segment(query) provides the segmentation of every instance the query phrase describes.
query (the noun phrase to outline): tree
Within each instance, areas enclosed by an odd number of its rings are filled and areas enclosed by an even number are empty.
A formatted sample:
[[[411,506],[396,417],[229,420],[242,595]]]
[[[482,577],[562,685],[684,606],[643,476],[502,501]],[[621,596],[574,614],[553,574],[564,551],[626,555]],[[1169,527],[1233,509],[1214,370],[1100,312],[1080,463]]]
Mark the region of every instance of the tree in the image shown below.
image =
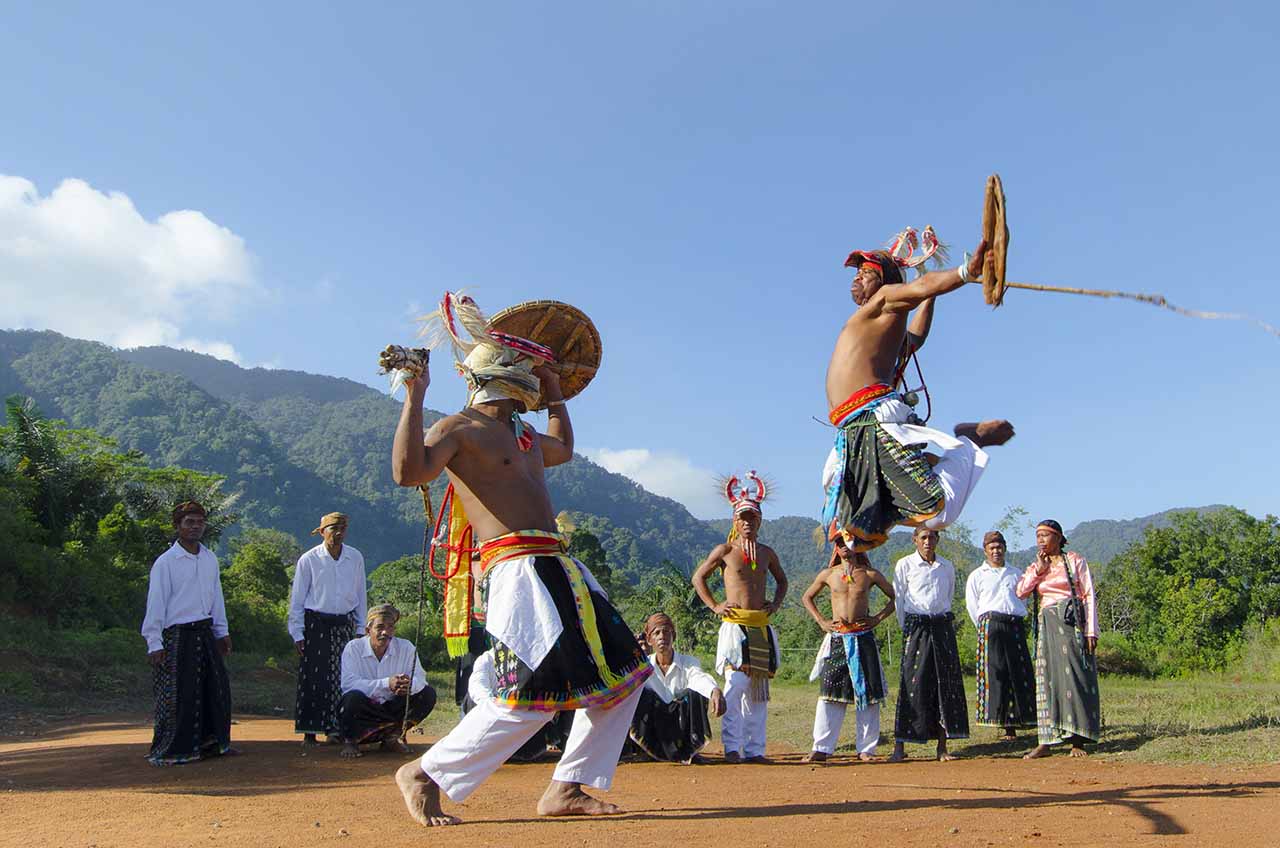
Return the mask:
[[[281,531],[254,527],[246,530],[231,540],[228,546],[229,564],[223,570],[221,575],[224,594],[248,599],[255,598],[273,603],[287,600],[291,586],[290,572],[301,554],[301,547],[292,536]]]
[[[568,545],[569,554],[584,564],[609,596],[613,595],[612,571],[608,563],[606,553],[597,536],[585,529],[574,529],[570,535]]]

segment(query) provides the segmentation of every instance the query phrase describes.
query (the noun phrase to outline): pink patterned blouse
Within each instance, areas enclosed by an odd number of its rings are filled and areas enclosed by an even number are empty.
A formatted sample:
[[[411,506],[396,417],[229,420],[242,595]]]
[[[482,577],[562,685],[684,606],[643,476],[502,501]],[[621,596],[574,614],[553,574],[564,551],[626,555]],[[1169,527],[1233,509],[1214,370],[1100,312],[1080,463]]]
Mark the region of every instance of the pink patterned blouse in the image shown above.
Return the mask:
[[[1067,575],[1062,562],[1055,562],[1044,575],[1036,573],[1038,562],[1032,562],[1026,569],[1016,589],[1017,596],[1025,599],[1035,592],[1039,593],[1042,604],[1047,607],[1068,599],[1071,593]],[[1086,559],[1074,552],[1066,552],[1065,557],[1070,562],[1071,576],[1075,583],[1076,595],[1082,600],[1085,611],[1085,621],[1084,636],[1098,637],[1097,606],[1092,578]]]

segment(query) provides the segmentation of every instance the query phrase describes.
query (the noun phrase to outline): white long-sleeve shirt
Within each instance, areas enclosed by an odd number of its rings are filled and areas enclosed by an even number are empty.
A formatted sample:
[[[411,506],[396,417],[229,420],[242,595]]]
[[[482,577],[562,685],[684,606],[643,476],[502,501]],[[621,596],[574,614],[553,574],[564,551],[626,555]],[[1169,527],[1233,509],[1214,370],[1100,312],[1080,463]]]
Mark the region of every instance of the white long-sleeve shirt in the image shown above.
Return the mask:
[[[216,556],[201,544],[197,554],[191,554],[176,542],[156,559],[150,573],[146,611],[141,629],[149,653],[163,649],[162,631],[171,626],[212,618],[215,639],[229,635],[224,599]]]
[[[965,593],[966,609],[976,627],[981,616],[991,611],[1021,617],[1028,615],[1025,601],[1017,596],[1016,590],[1023,571],[1010,564],[997,568],[985,562],[970,574],[966,582]]]
[[[325,545],[321,543],[303,554],[298,560],[291,591],[287,627],[294,642],[303,641],[305,610],[329,614],[344,614],[356,610],[356,634],[364,635],[367,606],[367,593],[364,558],[358,550],[345,543],[337,561],[330,555]]]
[[[718,686],[716,679],[701,668],[700,661],[695,657],[679,653],[674,653],[673,663],[664,673],[658,661],[655,653],[648,658],[654,672],[646,681],[645,686],[654,692],[666,704],[681,697],[686,691],[692,689],[708,699]]]
[[[415,655],[413,644],[407,640],[394,636],[380,660],[376,655],[368,637],[360,637],[350,641],[344,648],[341,660],[341,689],[344,694],[355,689],[361,692],[377,703],[382,703],[395,697],[390,688],[391,679],[400,674],[408,675],[412,666],[411,694],[416,694],[427,685],[425,671]]]
[[[897,561],[894,571],[895,611],[900,627],[904,626],[906,615],[911,614],[933,616],[951,611],[955,588],[955,571],[953,563],[937,555],[933,563],[928,563],[916,552]]]
[[[478,704],[493,698],[496,692],[497,685],[492,648],[476,658],[471,675],[468,679],[467,693],[472,702]]]

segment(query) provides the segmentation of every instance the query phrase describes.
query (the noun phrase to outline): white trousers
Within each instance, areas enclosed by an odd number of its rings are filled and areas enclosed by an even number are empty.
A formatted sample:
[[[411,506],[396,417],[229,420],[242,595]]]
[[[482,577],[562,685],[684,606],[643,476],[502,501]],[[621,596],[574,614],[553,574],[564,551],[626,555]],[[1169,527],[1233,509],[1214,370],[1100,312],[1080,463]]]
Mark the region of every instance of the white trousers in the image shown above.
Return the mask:
[[[554,713],[509,709],[488,698],[478,704],[443,738],[421,757],[420,767],[452,801],[463,802],[471,793],[553,717]],[[576,711],[563,754],[553,774],[553,780],[580,784],[603,790],[609,789],[643,687],[638,687],[629,697],[608,709],[596,707]]]
[[[848,705],[844,703],[834,702],[818,699],[813,734],[813,750],[830,755],[835,752]],[[859,754],[873,754],[879,741],[880,727],[880,706],[877,702],[864,709],[855,709],[856,737],[856,749]]]
[[[750,677],[742,671],[726,669],[724,693],[727,708],[722,719],[721,734],[725,753],[737,752],[744,757],[763,756],[765,751],[768,702],[753,703],[750,696]]]

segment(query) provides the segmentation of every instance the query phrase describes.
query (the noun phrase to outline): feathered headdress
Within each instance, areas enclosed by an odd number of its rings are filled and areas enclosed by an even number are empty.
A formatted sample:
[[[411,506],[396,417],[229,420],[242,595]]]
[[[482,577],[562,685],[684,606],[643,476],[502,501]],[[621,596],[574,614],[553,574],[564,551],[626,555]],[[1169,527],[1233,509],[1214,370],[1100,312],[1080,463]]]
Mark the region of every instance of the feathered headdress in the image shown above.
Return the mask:
[[[735,474],[721,479],[719,485],[726,499],[730,503],[735,518],[743,512],[752,511],[762,516],[761,504],[768,497],[770,486],[754,469],[746,473],[745,480],[746,485],[742,485],[743,480]],[[754,570],[757,565],[755,540],[741,538],[740,546],[748,565]],[[735,521],[731,523],[730,530],[726,542],[731,543],[740,538]]]
[[[917,275],[923,275],[925,262],[932,261],[935,268],[944,267],[949,260],[949,249],[939,240],[930,224],[920,233],[909,226],[895,235],[882,250],[870,251],[856,250],[850,253],[844,267],[859,267],[865,263],[870,263],[881,269],[886,283],[902,281],[901,269],[909,268],[917,270]]]

